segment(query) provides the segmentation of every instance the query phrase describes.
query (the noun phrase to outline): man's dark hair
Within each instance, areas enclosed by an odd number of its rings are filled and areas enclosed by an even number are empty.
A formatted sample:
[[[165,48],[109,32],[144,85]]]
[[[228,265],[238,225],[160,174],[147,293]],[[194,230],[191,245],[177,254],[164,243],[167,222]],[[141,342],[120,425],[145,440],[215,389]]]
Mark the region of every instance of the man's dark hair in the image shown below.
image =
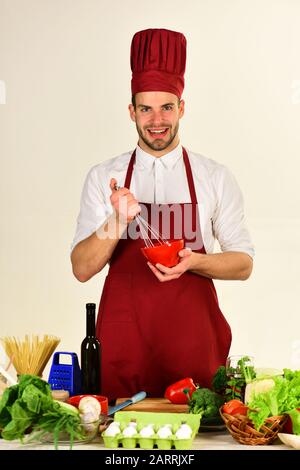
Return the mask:
[[[131,101],[134,108],[135,110],[136,108],[136,102],[135,95],[132,95]],[[180,102],[181,102],[180,98],[178,98],[178,107],[180,106]]]

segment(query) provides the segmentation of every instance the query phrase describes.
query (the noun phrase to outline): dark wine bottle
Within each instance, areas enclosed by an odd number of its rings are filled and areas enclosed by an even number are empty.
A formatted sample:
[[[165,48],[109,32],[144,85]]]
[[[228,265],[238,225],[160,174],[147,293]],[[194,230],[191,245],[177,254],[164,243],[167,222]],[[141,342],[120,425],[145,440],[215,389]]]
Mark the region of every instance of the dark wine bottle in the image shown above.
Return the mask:
[[[100,343],[96,337],[95,320],[95,312],[96,304],[92,303],[88,303],[86,306],[86,336],[81,344],[81,380],[82,394],[101,394],[101,347]]]

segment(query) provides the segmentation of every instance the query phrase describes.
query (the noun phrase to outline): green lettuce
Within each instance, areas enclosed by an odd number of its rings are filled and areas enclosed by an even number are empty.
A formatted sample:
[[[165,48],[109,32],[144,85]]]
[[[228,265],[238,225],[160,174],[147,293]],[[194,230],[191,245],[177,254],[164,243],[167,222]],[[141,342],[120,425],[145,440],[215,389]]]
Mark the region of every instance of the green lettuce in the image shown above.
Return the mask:
[[[10,422],[11,418],[11,408],[13,404],[18,397],[18,392],[19,388],[17,384],[6,389],[5,390],[0,401],[0,429],[4,427]]]
[[[290,414],[295,408],[300,407],[300,371],[293,371],[286,369],[284,371],[284,376],[273,377],[275,384],[273,388],[266,392],[260,393],[253,397],[248,404],[249,409],[248,416],[252,421],[256,429],[259,430],[267,417],[276,416],[284,414]]]
[[[0,421],[1,437],[7,440],[19,439],[23,440],[25,434],[31,433],[32,438],[40,437],[47,433],[53,433],[55,448],[58,446],[58,440],[60,432],[64,432],[70,435],[70,449],[75,438],[80,439],[84,439],[84,430],[81,426],[81,422],[79,412],[75,409],[71,415],[69,405],[63,404],[53,400],[50,387],[48,383],[36,376],[27,374],[21,376],[17,385],[10,387],[6,389],[0,401]]]

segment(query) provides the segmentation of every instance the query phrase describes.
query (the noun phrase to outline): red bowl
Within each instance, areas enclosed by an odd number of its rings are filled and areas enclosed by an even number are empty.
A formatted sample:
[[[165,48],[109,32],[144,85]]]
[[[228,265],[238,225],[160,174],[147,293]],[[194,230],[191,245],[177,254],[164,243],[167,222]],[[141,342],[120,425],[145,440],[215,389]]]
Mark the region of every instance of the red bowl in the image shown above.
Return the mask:
[[[184,239],[179,240],[170,240],[166,243],[162,244],[156,243],[154,247],[146,247],[140,248],[143,254],[149,262],[151,262],[154,266],[159,263],[167,267],[172,267],[179,263],[179,257],[178,252],[184,248]]]
[[[80,406],[79,405],[80,400],[84,397],[89,396],[93,397],[100,403],[101,409],[101,414],[106,414],[107,416],[108,410],[108,398],[104,396],[88,394],[84,394],[86,395],[78,395],[70,397],[66,402],[76,407]]]

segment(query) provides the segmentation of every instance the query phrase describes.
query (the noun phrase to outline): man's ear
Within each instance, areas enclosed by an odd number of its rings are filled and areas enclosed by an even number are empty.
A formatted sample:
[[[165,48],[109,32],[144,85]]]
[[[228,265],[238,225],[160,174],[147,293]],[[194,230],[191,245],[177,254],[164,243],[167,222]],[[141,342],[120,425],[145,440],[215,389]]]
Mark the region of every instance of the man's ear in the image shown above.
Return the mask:
[[[135,109],[132,103],[131,102],[128,106],[129,114],[130,112],[130,117],[133,122],[136,122],[136,116]]]
[[[185,111],[185,102],[184,100],[180,100],[179,109],[179,118],[180,120],[183,116]]]

